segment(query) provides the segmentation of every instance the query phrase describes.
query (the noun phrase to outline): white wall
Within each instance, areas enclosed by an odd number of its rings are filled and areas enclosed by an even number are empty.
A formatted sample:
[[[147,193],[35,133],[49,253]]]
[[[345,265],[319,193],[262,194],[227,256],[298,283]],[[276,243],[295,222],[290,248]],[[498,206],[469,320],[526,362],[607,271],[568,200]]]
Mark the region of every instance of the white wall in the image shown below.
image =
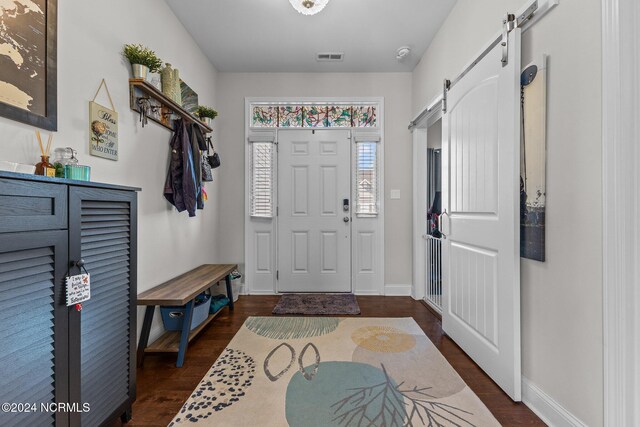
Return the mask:
[[[428,148],[435,149],[440,149],[442,146],[442,120],[440,119],[428,127],[428,131],[427,138]]]
[[[603,424],[602,256],[601,209],[602,198],[601,179],[601,4],[597,1],[561,0],[560,5],[523,36],[523,65],[545,53],[549,54],[547,197],[547,263],[522,260],[522,333],[523,375],[587,425],[598,426]],[[461,70],[500,29],[501,19],[506,12],[515,12],[524,4],[523,0],[459,0],[413,74],[413,114],[441,92],[443,78],[454,78]]]
[[[218,73],[217,99],[220,105],[224,105],[224,112],[216,119],[221,128],[218,146],[223,164],[228,167],[221,168],[221,180],[225,183],[220,189],[220,214],[221,228],[218,251],[223,262],[244,263],[244,178],[245,120],[244,97],[384,97],[385,105],[385,253],[385,284],[411,284],[411,210],[412,206],[411,195],[412,183],[411,166],[411,135],[407,128],[408,119],[411,115],[411,73],[331,73],[325,74],[303,73]],[[401,189],[401,200],[389,200],[390,189]]]
[[[168,144],[171,132],[153,122],[143,129],[139,126],[137,114],[130,110],[128,82],[130,66],[120,53],[124,43],[142,43],[155,50],[160,57],[180,69],[182,78],[199,94],[201,103],[216,106],[215,89],[216,71],[163,0],[117,0],[106,2],[68,0],[59,2],[58,67],[58,131],[54,138],[54,147],[70,146],[76,149],[81,163],[92,166],[92,180],[143,188],[139,198],[138,292],[143,291],[203,263],[216,261],[216,234],[218,218],[216,202],[218,182],[206,184],[211,201],[197,217],[190,219],[186,213],[178,214],[162,196],[168,161]],[[119,118],[119,162],[89,156],[88,147],[88,103],[93,97],[102,78],[106,78]],[[0,117],[0,159],[35,164],[39,159],[39,149],[31,127]],[[96,101],[108,106],[105,94]]]

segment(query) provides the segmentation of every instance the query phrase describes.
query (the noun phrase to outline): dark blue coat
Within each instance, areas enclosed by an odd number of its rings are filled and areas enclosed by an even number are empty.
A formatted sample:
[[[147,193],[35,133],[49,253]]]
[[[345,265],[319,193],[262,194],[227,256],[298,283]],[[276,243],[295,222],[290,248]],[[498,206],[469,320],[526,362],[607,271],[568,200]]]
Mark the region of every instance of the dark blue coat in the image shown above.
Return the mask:
[[[165,198],[180,212],[187,210],[190,217],[195,216],[198,205],[199,192],[201,187],[197,179],[196,169],[201,167],[200,163],[195,163],[196,156],[194,154],[187,127],[182,120],[177,120],[175,127],[175,131],[170,143],[171,154],[168,173],[165,183],[164,194]],[[199,152],[197,152],[197,158],[199,159]]]

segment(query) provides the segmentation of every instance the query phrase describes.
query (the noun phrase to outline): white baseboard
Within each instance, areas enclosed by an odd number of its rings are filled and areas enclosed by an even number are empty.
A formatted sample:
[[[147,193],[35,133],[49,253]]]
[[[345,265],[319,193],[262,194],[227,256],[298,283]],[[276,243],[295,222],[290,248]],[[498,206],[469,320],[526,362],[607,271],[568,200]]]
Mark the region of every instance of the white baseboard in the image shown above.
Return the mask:
[[[414,287],[410,284],[385,284],[385,291],[384,296],[412,296],[412,289]]]
[[[554,399],[525,377],[522,377],[522,401],[528,407],[545,423],[551,427],[587,427],[587,425],[575,416]]]
[[[355,295],[368,296],[377,296],[381,295],[379,291],[377,290],[355,290],[354,293]]]
[[[245,295],[277,295],[279,294],[271,290],[249,290],[251,291],[246,291]]]

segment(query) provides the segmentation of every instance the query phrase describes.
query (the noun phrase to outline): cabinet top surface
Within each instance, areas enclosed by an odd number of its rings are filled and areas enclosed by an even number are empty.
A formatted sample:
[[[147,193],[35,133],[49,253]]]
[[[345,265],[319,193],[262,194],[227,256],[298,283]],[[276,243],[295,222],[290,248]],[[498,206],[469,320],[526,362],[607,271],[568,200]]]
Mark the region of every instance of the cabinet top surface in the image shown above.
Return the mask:
[[[26,181],[39,182],[68,185],[85,187],[100,188],[129,191],[141,191],[142,188],[126,186],[103,183],[88,181],[82,181],[60,178],[47,177],[36,175],[26,174],[4,171],[0,171],[0,178],[13,179]]]

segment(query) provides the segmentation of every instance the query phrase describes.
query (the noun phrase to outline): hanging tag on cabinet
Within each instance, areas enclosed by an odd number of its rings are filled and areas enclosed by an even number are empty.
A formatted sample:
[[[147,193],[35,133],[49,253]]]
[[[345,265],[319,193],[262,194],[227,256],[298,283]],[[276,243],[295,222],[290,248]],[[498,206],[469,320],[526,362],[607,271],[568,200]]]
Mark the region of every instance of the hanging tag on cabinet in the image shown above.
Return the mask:
[[[90,274],[86,273],[78,275],[66,277],[66,302],[67,306],[74,306],[79,311],[83,308],[81,303],[90,299]]]

